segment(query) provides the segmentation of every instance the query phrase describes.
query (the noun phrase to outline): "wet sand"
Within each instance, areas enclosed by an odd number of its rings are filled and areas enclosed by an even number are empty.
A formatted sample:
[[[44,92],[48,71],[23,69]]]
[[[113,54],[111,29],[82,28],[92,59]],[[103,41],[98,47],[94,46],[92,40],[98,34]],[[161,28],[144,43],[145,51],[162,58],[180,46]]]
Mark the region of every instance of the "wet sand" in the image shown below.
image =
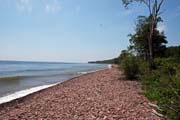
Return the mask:
[[[115,67],[111,69],[107,69],[83,75],[64,82],[49,88],[45,89],[22,98],[6,103],[0,105],[0,120],[122,120],[157,120],[162,119],[152,113],[152,109],[149,105],[150,101],[141,94],[140,93],[141,91],[139,83],[136,81],[123,80],[121,76],[122,73]]]

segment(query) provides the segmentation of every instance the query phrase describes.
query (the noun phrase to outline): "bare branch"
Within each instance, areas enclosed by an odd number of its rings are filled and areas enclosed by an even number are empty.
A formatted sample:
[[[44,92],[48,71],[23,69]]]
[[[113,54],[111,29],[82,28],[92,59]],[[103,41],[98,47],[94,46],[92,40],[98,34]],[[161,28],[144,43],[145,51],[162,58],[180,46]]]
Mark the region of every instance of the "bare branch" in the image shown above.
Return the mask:
[[[152,14],[151,8],[151,4],[150,0],[146,1],[147,0],[142,1],[144,2],[144,4],[148,7],[150,15],[151,14]]]
[[[164,0],[160,0],[162,1],[159,3],[158,9],[157,7],[158,13],[160,9],[162,4],[163,4]]]
[[[159,11],[158,16],[159,16],[166,11],[164,10],[160,12]]]
[[[165,0],[161,0],[161,1],[158,6],[157,8],[157,12],[159,12],[160,9],[164,1]]]

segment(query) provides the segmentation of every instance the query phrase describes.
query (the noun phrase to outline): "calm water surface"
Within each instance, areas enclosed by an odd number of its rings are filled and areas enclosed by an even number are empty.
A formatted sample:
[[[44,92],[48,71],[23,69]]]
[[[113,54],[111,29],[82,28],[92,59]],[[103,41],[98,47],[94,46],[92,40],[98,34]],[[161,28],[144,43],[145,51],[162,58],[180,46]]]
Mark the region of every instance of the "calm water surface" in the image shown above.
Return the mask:
[[[108,68],[106,64],[91,64],[73,63],[69,63],[49,62],[31,62],[13,61],[0,61],[0,97],[5,96],[12,93],[23,90],[39,86],[52,84],[60,82],[62,82],[69,79],[81,74],[81,73],[91,71]]]

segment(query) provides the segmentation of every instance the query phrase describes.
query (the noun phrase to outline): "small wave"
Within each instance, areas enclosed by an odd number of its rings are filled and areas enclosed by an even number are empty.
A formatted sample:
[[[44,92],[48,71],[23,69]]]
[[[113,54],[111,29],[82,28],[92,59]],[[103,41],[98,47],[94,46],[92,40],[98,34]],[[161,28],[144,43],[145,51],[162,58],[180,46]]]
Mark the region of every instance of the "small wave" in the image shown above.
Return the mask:
[[[46,85],[35,87],[28,89],[20,91],[14,93],[0,98],[0,104],[12,101],[13,100],[26,96],[33,93],[41,90],[44,89],[48,88],[57,84],[58,84],[57,82],[56,84]]]
[[[0,77],[0,82],[2,80],[6,81],[7,80],[20,80],[25,79],[38,78],[51,77],[56,77],[60,76],[58,77],[63,76],[72,76],[76,73],[61,73],[57,74],[53,74],[45,75],[47,74],[41,75],[31,75],[27,76],[29,75],[20,76],[16,76],[4,77]]]
[[[77,74],[81,75],[91,73],[96,72],[107,69],[108,68],[104,68],[104,69],[93,70],[89,71],[78,72]]]
[[[89,72],[78,72],[77,74],[79,75],[80,73],[80,75],[83,74],[87,74]]]
[[[4,77],[0,78],[0,80],[19,80],[27,77],[29,76],[13,76],[11,77]]]
[[[31,69],[19,70],[9,71],[5,71],[5,73],[16,73],[29,72],[39,72],[43,71],[41,72],[48,71],[63,71],[67,69],[63,68],[55,68],[53,69]]]

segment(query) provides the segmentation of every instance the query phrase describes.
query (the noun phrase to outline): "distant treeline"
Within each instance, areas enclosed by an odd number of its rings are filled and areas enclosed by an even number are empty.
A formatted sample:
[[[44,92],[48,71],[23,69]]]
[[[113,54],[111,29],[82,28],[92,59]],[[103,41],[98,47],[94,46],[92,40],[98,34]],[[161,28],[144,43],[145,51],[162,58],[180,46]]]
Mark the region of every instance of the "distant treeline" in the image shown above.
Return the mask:
[[[119,57],[111,59],[107,60],[97,61],[91,61],[87,63],[94,63],[107,64],[118,64],[119,62]]]
[[[180,62],[180,46],[171,46],[166,48],[164,57],[174,57],[179,59]],[[119,64],[121,59],[120,60],[120,55],[119,57],[107,60],[97,61],[91,61],[87,63],[93,63],[108,64]]]
[[[165,57],[174,57],[179,59],[180,61],[180,46],[169,46],[171,47],[167,47],[165,54]]]

